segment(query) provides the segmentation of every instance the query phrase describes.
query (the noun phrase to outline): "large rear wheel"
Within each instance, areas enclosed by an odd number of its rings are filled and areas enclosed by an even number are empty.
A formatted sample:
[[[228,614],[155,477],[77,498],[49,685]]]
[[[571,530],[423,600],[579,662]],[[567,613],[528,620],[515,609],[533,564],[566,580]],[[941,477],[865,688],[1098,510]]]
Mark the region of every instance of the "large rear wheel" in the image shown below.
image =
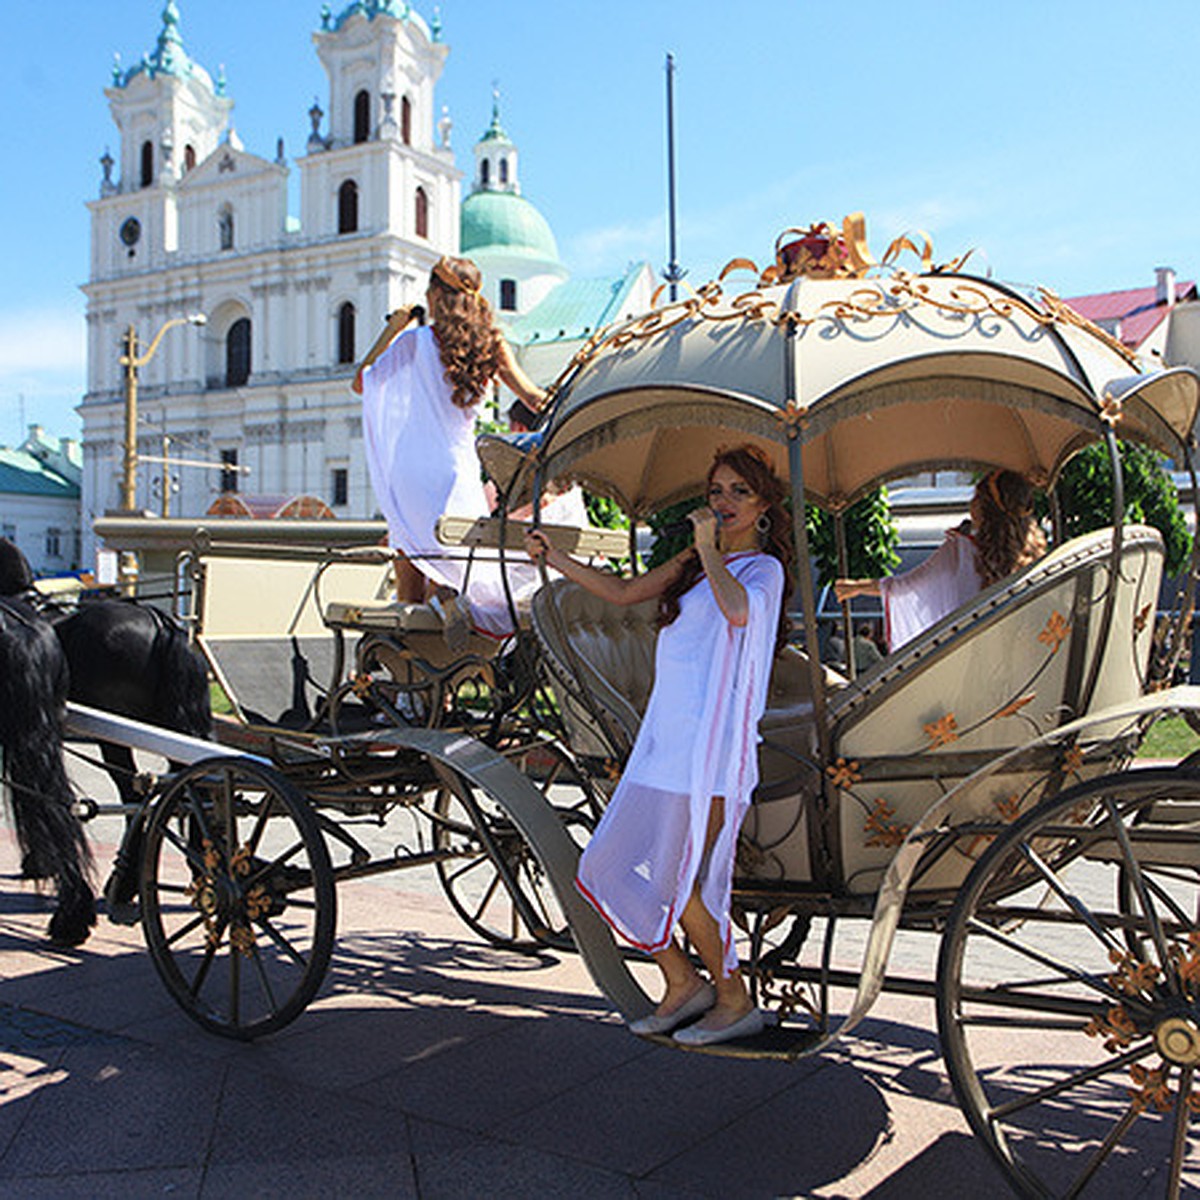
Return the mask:
[[[1151,768],[1081,783],[1028,814],[997,838],[972,871],[954,905],[939,956],[938,1021],[945,1059],[959,1101],[974,1130],[1024,1196],[1176,1195],[1200,1185],[1196,1124],[1200,1103],[1196,1074],[1200,1059],[1200,773]]]
[[[167,988],[187,1014],[212,1033],[247,1040],[276,1031],[298,1016],[315,994],[328,968],[335,932],[335,888],[328,851],[314,815],[298,790],[270,767],[242,758],[217,758],[200,761],[178,773],[154,806],[146,829],[141,888],[143,928],[152,959]]]

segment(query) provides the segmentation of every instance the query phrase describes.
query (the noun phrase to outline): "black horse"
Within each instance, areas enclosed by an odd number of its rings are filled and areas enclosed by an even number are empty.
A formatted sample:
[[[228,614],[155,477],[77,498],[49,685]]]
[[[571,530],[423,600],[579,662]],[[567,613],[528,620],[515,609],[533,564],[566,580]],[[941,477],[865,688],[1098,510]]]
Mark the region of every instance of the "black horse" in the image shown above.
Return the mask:
[[[117,599],[96,599],[65,612],[47,612],[69,667],[69,700],[202,739],[212,739],[212,721],[206,665],[189,644],[186,632],[173,620],[155,608]],[[136,896],[141,821],[132,819],[112,877],[104,890],[114,917]],[[133,805],[144,799],[131,749],[111,743],[100,743],[101,755],[123,803]],[[24,592],[32,586],[32,572],[18,548],[0,538],[0,595]]]
[[[95,897],[89,880],[93,863],[82,827],[73,809],[73,798],[63,762],[62,733],[68,682],[67,659],[51,625],[28,603],[19,599],[0,597],[0,748],[22,860],[23,877],[55,882],[58,902],[50,922],[49,937],[57,944],[74,946],[85,942],[96,919]]]

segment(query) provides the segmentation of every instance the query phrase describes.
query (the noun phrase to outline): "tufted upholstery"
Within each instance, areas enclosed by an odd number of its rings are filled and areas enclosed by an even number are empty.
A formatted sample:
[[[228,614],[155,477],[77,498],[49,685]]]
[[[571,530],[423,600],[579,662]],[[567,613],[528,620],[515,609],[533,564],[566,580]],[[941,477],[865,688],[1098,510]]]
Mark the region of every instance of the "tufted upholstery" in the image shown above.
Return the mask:
[[[557,684],[556,690],[571,737],[572,748],[579,753],[624,758],[632,745],[653,684],[656,631],[654,601],[632,606],[611,605],[565,579],[558,579],[541,589],[533,598],[531,617],[533,626]],[[596,720],[582,690],[601,711],[603,723]]]

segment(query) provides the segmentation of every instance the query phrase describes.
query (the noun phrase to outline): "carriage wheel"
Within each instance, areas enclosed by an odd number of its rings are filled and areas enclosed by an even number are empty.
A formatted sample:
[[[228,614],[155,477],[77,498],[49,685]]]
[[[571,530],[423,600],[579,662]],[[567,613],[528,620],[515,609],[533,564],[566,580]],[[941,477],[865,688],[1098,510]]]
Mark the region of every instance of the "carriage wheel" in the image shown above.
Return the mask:
[[[214,1033],[246,1040],[278,1030],[297,1016],[314,996],[328,968],[335,931],[335,892],[330,858],[317,822],[300,791],[270,768],[241,758],[217,758],[200,761],[178,773],[153,807],[146,833],[141,886],[143,928],[154,964],[171,995],[195,1021]]]
[[[496,799],[456,776],[447,780],[434,799],[436,849],[453,853],[454,857],[437,864],[438,876],[450,904],[473,932],[494,944],[522,951],[535,951],[542,948],[569,949],[572,945],[568,924],[546,874],[531,847]],[[541,741],[503,752],[545,795],[581,849],[593,830],[601,807],[596,792],[570,756],[555,743]]]
[[[1200,1109],[1200,829],[1200,773],[1154,768],[1079,784],[1020,820],[997,839],[973,869],[956,901],[943,939],[938,968],[938,1023],[945,1059],[960,1104],[974,1129],[1023,1195],[1175,1195],[1200,1184],[1195,1122]]]

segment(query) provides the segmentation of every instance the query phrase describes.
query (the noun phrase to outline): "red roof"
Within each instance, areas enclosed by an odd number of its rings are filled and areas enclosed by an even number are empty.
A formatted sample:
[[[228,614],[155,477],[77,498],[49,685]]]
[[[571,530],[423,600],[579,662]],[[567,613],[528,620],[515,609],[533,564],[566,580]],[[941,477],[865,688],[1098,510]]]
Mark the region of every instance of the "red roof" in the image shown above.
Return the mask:
[[[1135,350],[1153,332],[1169,311],[1170,306],[1157,300],[1157,290],[1155,286],[1066,298],[1065,302],[1082,316],[1105,329],[1115,332],[1123,344]],[[1192,281],[1176,282],[1175,289],[1176,302],[1195,300],[1197,296],[1196,284]]]

